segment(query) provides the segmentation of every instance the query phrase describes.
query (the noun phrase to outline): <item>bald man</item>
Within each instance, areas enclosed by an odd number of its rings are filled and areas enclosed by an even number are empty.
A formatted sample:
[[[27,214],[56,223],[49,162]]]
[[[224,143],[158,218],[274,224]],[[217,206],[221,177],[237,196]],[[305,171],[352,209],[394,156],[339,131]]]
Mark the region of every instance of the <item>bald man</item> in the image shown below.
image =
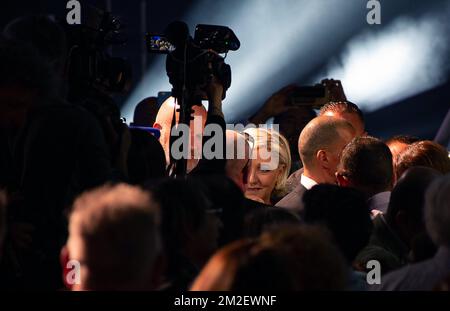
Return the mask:
[[[334,184],[336,183],[335,175],[339,161],[341,152],[346,145],[354,138],[356,134],[355,130],[350,123],[342,119],[328,116],[320,116],[315,118],[307,124],[300,134],[298,147],[300,156],[304,167],[303,171],[300,177],[300,182],[294,190],[276,204],[276,206],[286,208],[301,213],[303,212],[303,207],[302,196],[305,191],[311,189],[314,185],[323,183]]]
[[[204,106],[193,106],[194,113],[193,114],[194,120],[191,121],[190,126],[190,137],[189,141],[190,147],[190,154],[187,163],[187,171],[189,172],[196,166],[201,155],[202,145],[202,137],[207,117],[207,112]],[[156,120],[153,126],[154,127],[159,129],[161,134],[159,140],[164,150],[166,158],[166,164],[170,165],[170,139],[172,123],[174,113],[174,109],[179,109],[179,105],[176,105],[174,97],[169,97],[161,106],[156,117]],[[175,124],[178,124],[179,120],[179,112],[175,112]]]
[[[357,105],[348,101],[331,101],[322,107],[318,115],[319,116],[326,116],[338,118],[346,121],[351,124],[355,131],[357,137],[364,136],[368,135],[365,129],[364,117],[362,112]],[[300,181],[301,174],[303,173],[303,167],[290,175],[286,183],[287,191],[292,191]]]

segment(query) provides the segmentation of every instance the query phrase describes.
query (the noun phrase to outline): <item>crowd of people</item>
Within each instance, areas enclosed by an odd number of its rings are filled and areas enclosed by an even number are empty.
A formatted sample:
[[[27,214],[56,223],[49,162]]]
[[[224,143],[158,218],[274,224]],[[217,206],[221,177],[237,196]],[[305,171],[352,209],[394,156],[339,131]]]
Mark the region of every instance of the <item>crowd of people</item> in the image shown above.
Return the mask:
[[[402,134],[385,140],[371,136],[366,130],[362,111],[345,97],[342,90],[333,93],[318,113],[311,107],[289,105],[290,95],[298,87],[290,85],[274,93],[247,122],[261,125],[271,117],[280,128],[266,127],[248,128],[242,132],[226,129],[222,105],[223,86],[214,76],[204,88],[209,107],[193,106],[191,128],[196,121],[202,129],[214,123],[221,132],[219,154],[211,158],[203,155],[204,147],[214,139],[202,131],[189,135],[190,148],[186,176],[173,176],[171,128],[180,121],[176,101],[172,96],[158,107],[155,99],[145,99],[137,106],[134,127],[130,128],[118,118],[118,108],[111,104],[112,94],[98,86],[73,87],[67,71],[68,46],[63,29],[47,17],[28,17],[11,22],[0,36],[0,273],[0,288],[11,290],[155,290],[163,291],[262,290],[448,290],[450,281],[450,161],[448,150],[438,143]],[[380,281],[367,281],[374,261],[380,265]]]

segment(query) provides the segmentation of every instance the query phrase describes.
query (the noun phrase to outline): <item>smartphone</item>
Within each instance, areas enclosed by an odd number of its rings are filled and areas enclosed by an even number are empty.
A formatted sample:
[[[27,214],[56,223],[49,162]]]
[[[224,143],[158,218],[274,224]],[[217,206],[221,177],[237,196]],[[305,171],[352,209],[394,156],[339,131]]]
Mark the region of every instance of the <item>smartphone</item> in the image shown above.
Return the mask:
[[[292,93],[291,97],[294,98],[315,98],[324,97],[325,95],[325,87],[322,85],[316,85],[314,86],[305,86],[299,87]]]
[[[306,86],[298,87],[290,96],[290,104],[294,106],[310,106],[314,108],[318,107],[323,105],[326,97],[326,91],[325,86],[319,84],[314,86]]]
[[[148,34],[146,36],[147,49],[149,53],[155,53],[166,54],[170,53],[175,50],[175,46],[170,43],[166,37],[162,35]]]

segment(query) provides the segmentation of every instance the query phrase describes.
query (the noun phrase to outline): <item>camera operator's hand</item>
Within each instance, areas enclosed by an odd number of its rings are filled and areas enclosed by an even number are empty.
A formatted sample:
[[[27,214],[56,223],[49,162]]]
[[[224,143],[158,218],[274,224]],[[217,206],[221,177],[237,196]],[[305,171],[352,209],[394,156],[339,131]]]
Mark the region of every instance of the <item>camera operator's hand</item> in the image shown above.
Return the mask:
[[[208,103],[209,105],[208,110],[208,114],[211,115],[218,115],[222,117],[223,117],[222,106],[222,98],[224,89],[221,83],[215,76],[211,75],[210,80],[208,84],[205,89],[208,99]]]
[[[279,90],[268,98],[262,107],[249,121],[254,124],[262,124],[266,122],[270,118],[280,114],[288,110],[289,98],[293,91],[295,91],[298,86],[293,84],[286,86]]]

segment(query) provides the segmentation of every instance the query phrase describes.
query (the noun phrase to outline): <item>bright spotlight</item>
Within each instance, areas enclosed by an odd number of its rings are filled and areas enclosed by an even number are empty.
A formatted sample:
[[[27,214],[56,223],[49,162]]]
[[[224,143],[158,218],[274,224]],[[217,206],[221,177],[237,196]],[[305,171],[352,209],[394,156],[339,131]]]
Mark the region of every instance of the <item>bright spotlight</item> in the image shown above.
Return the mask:
[[[448,55],[450,44],[448,34],[448,21],[450,17],[450,10],[444,10],[439,13],[429,14],[419,19],[404,17],[398,18],[385,28],[375,33],[371,32],[362,34],[356,37],[350,42],[338,61],[331,64],[326,72],[315,80],[319,81],[322,77],[330,77],[341,80],[347,97],[367,111],[371,111],[415,95],[435,87],[446,82],[448,70]]]

